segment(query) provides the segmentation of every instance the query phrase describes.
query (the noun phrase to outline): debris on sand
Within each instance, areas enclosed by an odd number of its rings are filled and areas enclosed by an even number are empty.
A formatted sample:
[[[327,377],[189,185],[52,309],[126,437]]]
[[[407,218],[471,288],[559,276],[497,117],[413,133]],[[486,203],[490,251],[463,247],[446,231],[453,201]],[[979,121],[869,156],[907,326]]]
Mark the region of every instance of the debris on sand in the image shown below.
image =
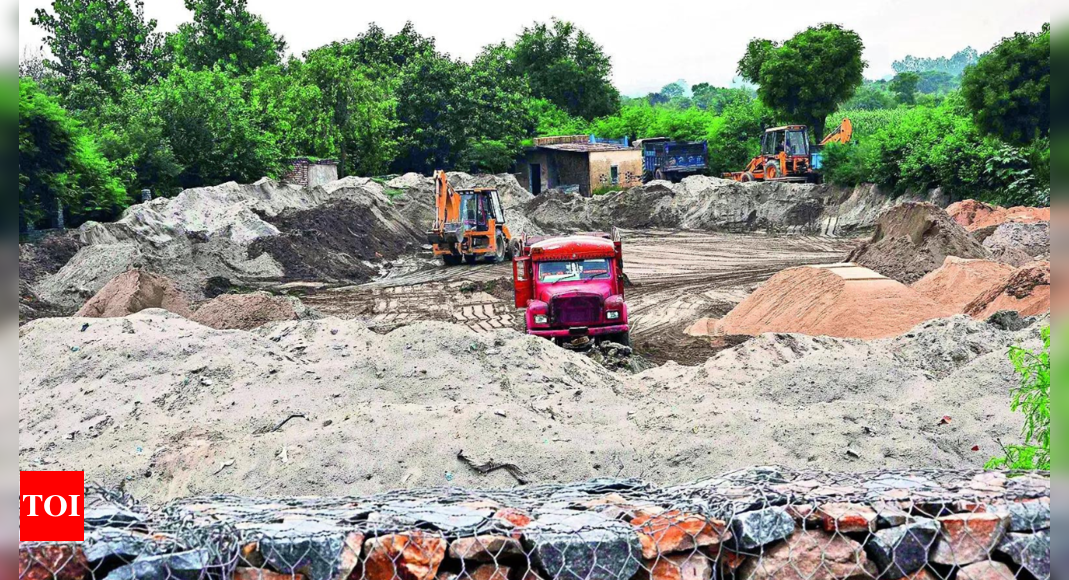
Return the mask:
[[[954,203],[947,207],[947,212],[951,218],[970,232],[991,228],[1008,222],[1015,223],[1033,223],[1050,221],[1050,208],[1025,207],[1021,206],[1006,208],[970,199]]]
[[[75,317],[100,318],[122,317],[152,308],[161,308],[187,318],[193,315],[188,299],[169,278],[140,269],[132,269],[114,278],[76,312]]]
[[[200,306],[190,319],[209,327],[220,330],[229,329],[251,330],[272,322],[294,320],[298,318],[297,313],[290,299],[271,295],[264,292],[247,294],[226,294],[219,296]]]
[[[1050,311],[1051,290],[1050,285],[1050,262],[1036,262],[1018,269],[1005,281],[992,287],[968,304],[964,310],[965,314],[978,319],[985,319],[1000,311],[1011,310],[1026,316],[1041,315]]]
[[[991,234],[984,239],[983,244],[992,254],[997,261],[1016,267],[1021,267],[1029,263],[1039,260],[1049,260],[1050,252],[1050,222],[1023,223],[1008,222],[996,227]]]
[[[26,469],[46,458],[54,469],[85,468],[88,479],[110,486],[125,480],[127,492],[146,499],[217,493],[266,495],[355,494],[402,486],[513,486],[517,480],[504,469],[483,473],[468,468],[457,455],[517,466],[531,483],[645,475],[652,482],[675,482],[716,475],[742,464],[780,464],[805,470],[815,464],[831,470],[895,469],[923,463],[936,468],[978,467],[998,450],[998,439],[1018,434],[1024,419],[1010,409],[1010,387],[1018,381],[1004,350],[1012,344],[1035,349],[1040,342],[1036,323],[1017,333],[963,316],[927,322],[898,338],[872,341],[767,333],[719,353],[697,368],[668,364],[635,375],[611,372],[583,355],[558,348],[549,341],[510,330],[481,334],[451,323],[418,323],[379,335],[358,322],[328,318],[274,323],[250,332],[218,331],[160,310],[146,310],[126,318],[96,320],[82,333],[85,318],[41,318],[22,327],[20,342],[20,467]],[[953,404],[953,426],[936,426]],[[271,431],[292,414],[306,417]],[[234,464],[212,476],[228,460]],[[288,462],[277,459],[284,447]]]
[[[809,266],[787,269],[775,275],[744,300],[715,325],[718,334],[739,335],[758,335],[769,332],[867,339],[892,337],[906,332],[922,322],[945,315],[945,309],[907,286],[868,269],[848,263],[823,266]]]
[[[911,286],[922,295],[944,307],[948,315],[962,313],[968,304],[994,286],[1001,286],[1014,272],[1014,268],[996,261],[975,259],[971,260],[948,256],[940,268],[928,274]]]
[[[991,253],[986,249],[960,225],[951,219],[946,212],[933,204],[908,202],[890,208],[881,215],[875,232],[870,240],[852,252],[845,260],[871,269],[905,284],[911,284],[943,265],[947,255],[970,259],[991,259]]]

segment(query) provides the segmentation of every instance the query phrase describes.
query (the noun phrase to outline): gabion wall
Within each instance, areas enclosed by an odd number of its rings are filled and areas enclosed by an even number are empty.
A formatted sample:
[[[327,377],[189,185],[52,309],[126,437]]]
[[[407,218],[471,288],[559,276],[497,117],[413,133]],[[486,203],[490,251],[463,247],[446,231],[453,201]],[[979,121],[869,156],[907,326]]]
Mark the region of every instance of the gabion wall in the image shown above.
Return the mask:
[[[849,475],[762,468],[679,486],[658,488],[632,480],[596,480],[584,483],[491,491],[453,489],[395,492],[371,497],[260,499],[219,496],[184,500],[154,509],[98,489],[89,490],[93,503],[86,510],[86,541],[72,544],[19,544],[19,580],[806,580],[902,579],[923,580],[1046,580],[1050,578],[1050,475],[936,471],[888,472]]]

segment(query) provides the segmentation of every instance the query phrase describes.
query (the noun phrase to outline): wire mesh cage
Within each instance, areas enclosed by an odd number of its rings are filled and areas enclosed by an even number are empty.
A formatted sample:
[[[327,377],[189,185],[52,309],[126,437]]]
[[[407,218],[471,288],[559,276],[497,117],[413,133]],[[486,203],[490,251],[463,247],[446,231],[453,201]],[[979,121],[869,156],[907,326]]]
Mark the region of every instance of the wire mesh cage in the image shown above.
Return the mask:
[[[96,487],[87,490],[84,543],[20,543],[19,580],[767,580],[909,579],[914,580],[1046,580],[1050,578],[1050,474],[955,471],[884,472],[848,475],[762,467],[679,486],[656,487],[634,480],[605,480],[498,490],[443,489],[393,492],[364,497],[264,499],[221,496],[187,499],[154,508]]]

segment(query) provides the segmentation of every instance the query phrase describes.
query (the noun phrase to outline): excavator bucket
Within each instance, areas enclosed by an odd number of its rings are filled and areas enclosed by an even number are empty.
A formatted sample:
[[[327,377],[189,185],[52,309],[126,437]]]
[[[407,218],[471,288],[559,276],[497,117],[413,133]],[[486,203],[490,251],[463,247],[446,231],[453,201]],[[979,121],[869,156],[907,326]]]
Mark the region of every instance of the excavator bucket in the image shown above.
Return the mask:
[[[852,138],[853,129],[852,124],[849,118],[844,118],[841,124],[821,141],[820,145],[822,146],[831,143],[848,143]]]

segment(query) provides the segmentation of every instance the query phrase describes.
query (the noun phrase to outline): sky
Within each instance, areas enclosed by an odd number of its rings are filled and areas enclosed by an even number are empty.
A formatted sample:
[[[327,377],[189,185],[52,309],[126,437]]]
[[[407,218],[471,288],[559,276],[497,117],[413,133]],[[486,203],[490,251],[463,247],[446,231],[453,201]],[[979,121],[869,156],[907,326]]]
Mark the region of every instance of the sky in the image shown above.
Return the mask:
[[[665,5],[649,1],[544,0],[525,3],[482,1],[403,0],[368,2],[348,0],[248,0],[250,10],[263,16],[273,31],[285,37],[290,53],[298,54],[330,42],[357,36],[373,21],[393,33],[412,20],[420,34],[435,37],[439,51],[470,61],[483,46],[515,38],[525,26],[554,17],[572,21],[591,35],[612,58],[614,82],[624,95],[640,96],[683,78],[689,84],[707,82],[719,86],[730,85],[748,41],[755,37],[784,40],[808,26],[831,21],[856,31],[865,43],[866,77],[876,79],[893,74],[892,62],[908,55],[923,57],[949,56],[969,45],[983,53],[1003,38],[1019,31],[1036,31],[1051,18],[1054,2],[1043,0],[809,0],[786,9],[763,8],[756,2],[703,1]],[[146,17],[157,19],[160,31],[172,31],[191,16],[181,0],[145,0]],[[50,6],[50,0],[19,0],[19,50],[40,48],[43,33],[29,22],[35,8]]]

